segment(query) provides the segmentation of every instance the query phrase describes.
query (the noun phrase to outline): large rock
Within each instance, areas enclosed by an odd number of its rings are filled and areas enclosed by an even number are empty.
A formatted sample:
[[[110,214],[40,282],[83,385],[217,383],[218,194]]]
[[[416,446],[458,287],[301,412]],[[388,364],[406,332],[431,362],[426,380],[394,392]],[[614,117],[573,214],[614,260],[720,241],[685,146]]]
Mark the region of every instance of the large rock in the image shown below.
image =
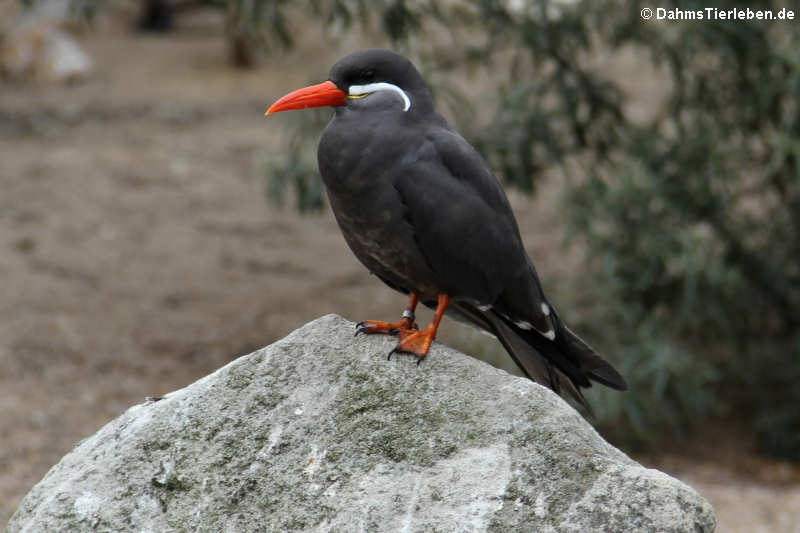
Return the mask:
[[[573,409],[549,390],[436,344],[422,366],[409,357],[385,358],[395,341],[385,337],[353,337],[354,324],[331,314],[306,325],[275,344],[238,359],[201,380],[162,399],[135,406],[68,453],[25,498],[9,524],[9,531],[95,531],[380,532],[526,531],[547,532],[711,532],[716,524],[712,509],[692,488],[658,471],[644,468],[604,441]]]

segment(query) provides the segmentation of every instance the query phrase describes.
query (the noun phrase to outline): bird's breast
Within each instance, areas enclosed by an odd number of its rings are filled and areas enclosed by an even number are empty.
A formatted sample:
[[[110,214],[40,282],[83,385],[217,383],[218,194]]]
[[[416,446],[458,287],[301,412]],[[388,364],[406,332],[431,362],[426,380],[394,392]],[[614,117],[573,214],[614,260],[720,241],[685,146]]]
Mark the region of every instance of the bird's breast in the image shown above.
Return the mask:
[[[356,256],[370,271],[401,288],[435,295],[437,282],[435,275],[429,270],[414,237],[415,229],[409,224],[405,205],[393,182],[400,164],[410,151],[417,150],[413,140],[406,137],[398,127],[392,134],[390,125],[377,123],[370,126],[363,124],[348,125],[349,120],[337,123],[335,118],[326,130],[320,143],[318,155],[320,172],[327,188],[330,204],[345,239]]]

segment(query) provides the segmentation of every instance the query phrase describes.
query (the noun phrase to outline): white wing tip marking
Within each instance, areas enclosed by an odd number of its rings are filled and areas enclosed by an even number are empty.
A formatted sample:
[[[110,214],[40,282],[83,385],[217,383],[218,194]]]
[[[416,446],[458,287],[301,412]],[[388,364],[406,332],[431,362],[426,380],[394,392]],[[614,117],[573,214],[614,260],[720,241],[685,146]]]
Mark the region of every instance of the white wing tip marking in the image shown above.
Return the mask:
[[[550,314],[550,309],[547,303],[542,302],[541,305],[541,309],[545,316],[549,316]]]
[[[543,334],[545,337],[552,341],[555,340],[556,335],[554,330],[550,329],[552,330],[550,330]]]

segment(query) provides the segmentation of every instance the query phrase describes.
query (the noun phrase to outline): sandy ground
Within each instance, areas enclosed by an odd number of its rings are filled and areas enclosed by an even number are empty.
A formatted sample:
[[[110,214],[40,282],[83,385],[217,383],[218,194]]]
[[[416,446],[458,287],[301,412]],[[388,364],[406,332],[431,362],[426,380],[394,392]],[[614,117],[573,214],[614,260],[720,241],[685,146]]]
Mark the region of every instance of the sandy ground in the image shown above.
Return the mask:
[[[365,272],[348,251],[329,212],[304,217],[270,205],[264,200],[264,160],[278,151],[282,118],[263,119],[264,107],[283,93],[323,75],[338,50],[303,50],[265,61],[262,69],[245,73],[226,67],[224,41],[184,31],[168,37],[98,34],[85,37],[99,70],[86,84],[62,87],[22,84],[0,85],[0,440],[0,524],[7,520],[26,491],[73,445],[136,402],[186,385],[234,358],[273,341],[321,314],[335,312],[352,319],[392,318],[405,302]],[[718,462],[690,454],[644,460],[689,482],[714,503],[720,522],[719,532],[800,532],[800,476],[794,468],[760,460],[750,469],[740,469],[743,459],[735,455]],[[532,201],[512,196],[526,243],[546,283],[563,278],[555,259],[565,254],[559,246],[561,221],[555,208],[556,186],[550,184]],[[461,347],[480,346],[472,334],[450,325],[442,340]]]

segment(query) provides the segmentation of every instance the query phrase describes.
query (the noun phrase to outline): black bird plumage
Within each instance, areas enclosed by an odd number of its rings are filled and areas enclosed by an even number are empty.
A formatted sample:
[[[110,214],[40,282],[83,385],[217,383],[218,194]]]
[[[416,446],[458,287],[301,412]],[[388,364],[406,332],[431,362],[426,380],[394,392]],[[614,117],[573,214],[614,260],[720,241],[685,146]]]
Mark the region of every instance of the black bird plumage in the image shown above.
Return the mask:
[[[404,57],[388,50],[370,49],[351,54],[333,65],[329,80],[348,97],[345,105],[334,106],[335,114],[324,131],[318,149],[319,167],[335,217],[351,250],[370,271],[395,290],[418,295],[421,303],[434,308],[441,293],[451,297],[446,314],[495,335],[527,377],[558,392],[566,391],[586,406],[580,389],[594,381],[621,391],[627,387],[623,378],[598,353],[565,326],[543,292],[534,265],[525,252],[517,223],[502,187],[481,155],[434,109],[431,94],[417,69]],[[353,95],[359,88],[370,92]]]

